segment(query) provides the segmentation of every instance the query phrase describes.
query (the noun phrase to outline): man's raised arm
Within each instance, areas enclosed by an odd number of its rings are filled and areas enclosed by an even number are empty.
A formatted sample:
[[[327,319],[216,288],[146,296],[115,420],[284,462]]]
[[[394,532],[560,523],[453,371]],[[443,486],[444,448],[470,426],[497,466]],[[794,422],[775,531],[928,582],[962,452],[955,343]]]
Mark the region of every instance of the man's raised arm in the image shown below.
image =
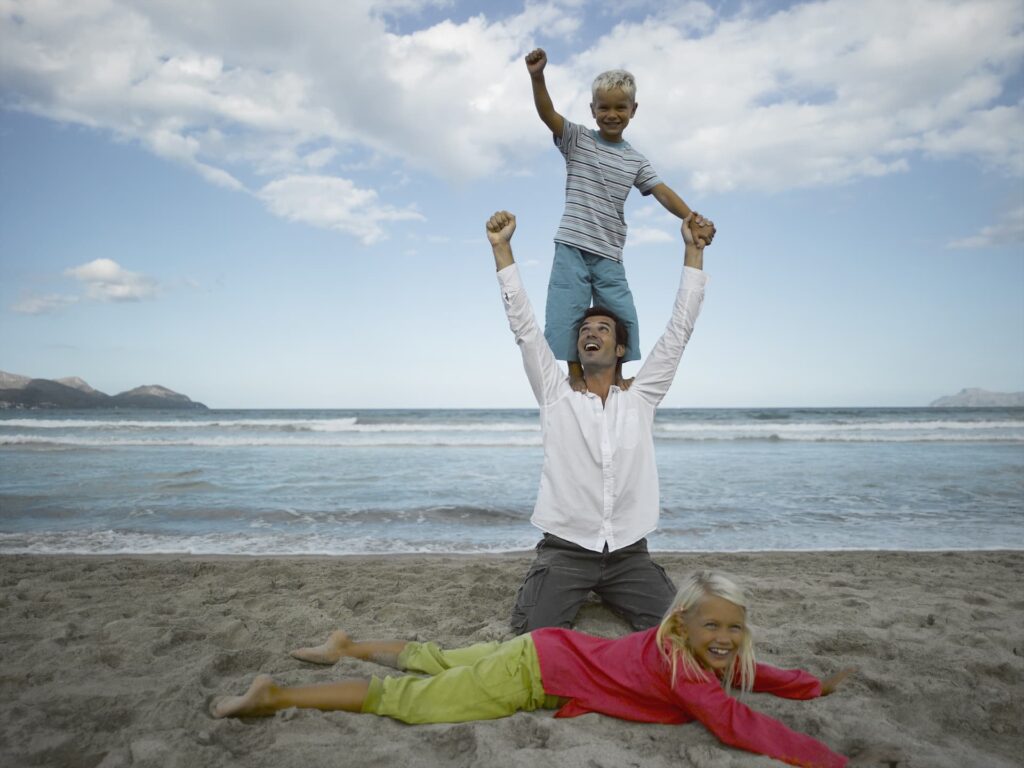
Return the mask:
[[[682,222],[681,231],[685,245],[684,256],[684,267],[671,318],[665,331],[656,343],[637,375],[629,391],[640,395],[654,406],[658,405],[667,392],[675,375],[682,355],[702,306],[704,290],[707,279],[703,272],[704,241],[694,237],[689,227],[690,223],[712,225],[697,214],[693,213]]]
[[[518,273],[518,269],[507,269],[515,264],[510,242],[516,227],[516,216],[506,211],[498,211],[488,219],[486,226],[487,237],[492,247],[502,299],[510,327],[520,348],[527,377],[539,405],[546,405],[569,390],[565,372],[559,366],[537,322]]]
[[[487,236],[492,248],[495,260],[496,270],[500,271],[514,263],[510,242],[516,226],[516,220],[514,215],[506,211],[498,211],[488,219],[486,226]]]

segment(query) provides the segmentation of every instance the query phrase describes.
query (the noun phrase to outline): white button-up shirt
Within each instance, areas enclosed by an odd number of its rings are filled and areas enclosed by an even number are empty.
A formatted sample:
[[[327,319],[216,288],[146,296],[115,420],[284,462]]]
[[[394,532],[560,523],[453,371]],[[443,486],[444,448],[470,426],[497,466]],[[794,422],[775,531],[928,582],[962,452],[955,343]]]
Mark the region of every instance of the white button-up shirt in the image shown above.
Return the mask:
[[[657,528],[660,513],[658,476],[654,453],[653,422],[656,408],[669,389],[702,304],[707,277],[702,271],[685,266],[670,322],[642,366],[630,388],[624,391],[613,385],[604,404],[597,395],[572,391],[566,375],[543,336],[521,281],[517,265],[513,264],[497,273],[510,327],[522,352],[524,367],[540,409],[545,461],[531,524],[592,551],[617,550],[635,543]]]

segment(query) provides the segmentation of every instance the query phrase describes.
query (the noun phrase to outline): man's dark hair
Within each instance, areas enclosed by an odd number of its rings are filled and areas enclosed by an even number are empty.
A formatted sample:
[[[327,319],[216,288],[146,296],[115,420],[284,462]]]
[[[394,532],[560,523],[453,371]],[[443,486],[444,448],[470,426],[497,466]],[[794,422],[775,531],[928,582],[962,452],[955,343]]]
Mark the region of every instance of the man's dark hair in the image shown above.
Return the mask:
[[[615,329],[616,345],[621,345],[628,348],[628,329],[616,313],[605,307],[601,306],[593,306],[586,310],[580,318],[576,326],[576,334],[578,340],[579,330],[585,320],[590,317],[597,316],[609,317],[614,323]],[[619,357],[620,361],[624,355]]]

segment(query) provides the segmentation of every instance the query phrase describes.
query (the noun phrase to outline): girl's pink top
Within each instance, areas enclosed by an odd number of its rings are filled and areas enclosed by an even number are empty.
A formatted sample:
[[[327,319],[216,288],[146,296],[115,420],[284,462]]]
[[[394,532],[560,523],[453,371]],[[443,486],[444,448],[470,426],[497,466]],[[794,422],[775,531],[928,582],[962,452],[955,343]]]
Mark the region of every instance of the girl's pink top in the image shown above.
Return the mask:
[[[565,629],[545,628],[530,633],[537,651],[545,693],[570,698],[555,716],[571,717],[593,712],[633,721],[674,724],[699,720],[723,743],[778,759],[796,766],[845,767],[847,759],[810,736],[793,731],[775,719],[755,711],[726,693],[719,681],[710,672],[705,680],[693,680],[679,664],[675,686],[670,685],[668,664],[656,646],[656,627],[615,639],[600,638]],[[758,663],[753,690],[792,699],[809,699],[822,695],[819,679],[801,670],[785,670]]]

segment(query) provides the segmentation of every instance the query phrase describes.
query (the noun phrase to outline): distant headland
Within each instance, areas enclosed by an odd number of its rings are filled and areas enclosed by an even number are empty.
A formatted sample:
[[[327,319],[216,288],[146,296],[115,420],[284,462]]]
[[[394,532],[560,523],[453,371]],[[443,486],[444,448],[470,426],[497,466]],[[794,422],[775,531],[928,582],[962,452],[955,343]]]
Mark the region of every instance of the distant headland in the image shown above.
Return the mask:
[[[993,392],[978,388],[965,388],[955,395],[941,397],[930,403],[930,407],[1024,407],[1024,392],[1013,392],[1009,393]]]
[[[182,409],[207,410],[207,405],[193,401],[187,396],[158,385],[141,386],[112,396],[96,390],[79,377],[71,377],[54,380],[32,378],[0,371],[0,409],[87,409],[100,408],[123,409]]]

